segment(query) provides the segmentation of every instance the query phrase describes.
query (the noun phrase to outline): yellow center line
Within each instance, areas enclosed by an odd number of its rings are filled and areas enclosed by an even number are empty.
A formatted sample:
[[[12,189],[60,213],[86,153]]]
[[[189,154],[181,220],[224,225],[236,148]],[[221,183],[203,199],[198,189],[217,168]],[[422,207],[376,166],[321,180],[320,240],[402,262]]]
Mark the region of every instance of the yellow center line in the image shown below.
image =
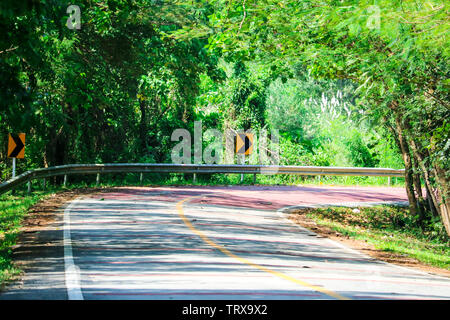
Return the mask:
[[[190,230],[191,230],[201,238],[204,242],[213,247],[219,250],[226,255],[239,261],[243,263],[281,278],[322,293],[324,294],[340,300],[352,300],[335,292],[316,286],[310,284],[306,282],[292,277],[277,271],[272,270],[260,265],[254,263],[244,258],[238,256],[234,254],[227,249],[211,240],[203,233],[194,227],[184,214],[183,208],[183,204],[195,198],[201,197],[203,196],[194,196],[185,199],[178,202],[176,206],[178,213],[180,217]]]

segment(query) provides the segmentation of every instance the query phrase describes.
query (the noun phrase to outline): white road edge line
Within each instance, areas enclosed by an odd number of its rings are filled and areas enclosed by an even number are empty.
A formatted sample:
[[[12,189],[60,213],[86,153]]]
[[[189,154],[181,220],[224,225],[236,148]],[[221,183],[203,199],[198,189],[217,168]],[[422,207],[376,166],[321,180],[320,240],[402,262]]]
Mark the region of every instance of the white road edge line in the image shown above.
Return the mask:
[[[79,268],[75,265],[73,257],[70,224],[70,211],[73,206],[80,200],[77,198],[68,205],[64,211],[64,233],[63,237],[64,251],[65,279],[68,297],[69,300],[84,300],[84,298],[81,290],[80,279],[80,272]]]
[[[313,208],[320,208],[337,206],[350,207],[355,207],[359,206],[364,207],[369,207],[379,205],[397,205],[404,206],[409,202],[386,201],[388,202],[348,202],[329,204],[307,205],[295,205],[283,207],[277,210],[276,209],[276,213],[286,221],[303,231],[306,231],[312,234],[316,234],[309,230],[298,225],[292,221],[287,217],[287,212],[292,209]],[[375,261],[384,265],[390,266],[401,270],[423,275],[434,277],[434,278],[448,281],[449,279],[445,277],[439,275],[426,272],[412,268],[409,268],[390,263],[377,259],[371,257],[358,251],[348,247],[336,241],[326,238],[328,242],[338,246],[350,253],[352,253]]]

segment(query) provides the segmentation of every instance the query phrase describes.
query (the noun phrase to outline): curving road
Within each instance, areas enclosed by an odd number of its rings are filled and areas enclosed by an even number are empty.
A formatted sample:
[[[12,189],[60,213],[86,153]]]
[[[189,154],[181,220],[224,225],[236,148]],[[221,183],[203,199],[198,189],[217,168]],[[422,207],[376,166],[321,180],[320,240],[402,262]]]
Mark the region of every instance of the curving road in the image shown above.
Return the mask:
[[[190,300],[219,299],[223,300],[248,299],[262,300],[267,299],[450,299],[450,279],[392,265],[371,258],[293,224],[285,218],[282,208],[298,205],[398,201],[406,201],[403,189],[389,188],[262,187],[159,187],[155,188],[121,188],[114,192],[81,197],[66,206],[62,219],[62,258],[54,260],[55,267],[46,269],[42,267],[28,273],[23,287],[13,287],[2,294],[0,298],[51,299],[186,299]]]

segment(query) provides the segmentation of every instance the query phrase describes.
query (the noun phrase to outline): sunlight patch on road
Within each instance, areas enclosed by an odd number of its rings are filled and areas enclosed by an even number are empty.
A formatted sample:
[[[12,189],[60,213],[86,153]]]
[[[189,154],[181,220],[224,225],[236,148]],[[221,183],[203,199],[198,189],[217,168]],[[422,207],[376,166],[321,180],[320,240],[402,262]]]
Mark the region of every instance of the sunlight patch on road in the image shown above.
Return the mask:
[[[183,210],[183,204],[195,198],[201,197],[203,196],[195,196],[184,199],[178,202],[176,206],[178,213],[180,217],[189,229],[199,236],[203,241],[212,247],[220,251],[226,255],[252,267],[297,284],[340,300],[351,300],[337,293],[317,286],[312,285],[306,282],[292,277],[287,275],[280,272],[275,271],[265,267],[254,263],[246,259],[236,255],[231,252],[222,246],[214,242],[210,239],[203,233],[194,227],[190,221],[186,217]]]

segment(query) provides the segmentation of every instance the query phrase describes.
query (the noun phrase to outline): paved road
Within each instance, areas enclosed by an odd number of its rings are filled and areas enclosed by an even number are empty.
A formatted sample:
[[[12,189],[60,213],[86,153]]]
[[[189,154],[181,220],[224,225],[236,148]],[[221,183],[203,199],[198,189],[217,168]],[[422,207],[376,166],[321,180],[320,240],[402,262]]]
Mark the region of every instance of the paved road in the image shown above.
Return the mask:
[[[63,268],[41,268],[30,285],[7,291],[0,298],[62,298],[77,299],[234,299],[450,299],[450,279],[436,276],[380,262],[292,224],[285,217],[281,209],[288,206],[324,203],[396,201],[405,201],[404,190],[389,188],[339,188],[251,187],[229,188],[160,187],[156,188],[129,188],[106,194],[82,197],[70,203],[64,210],[63,251]],[[54,259],[55,266],[62,262]]]

